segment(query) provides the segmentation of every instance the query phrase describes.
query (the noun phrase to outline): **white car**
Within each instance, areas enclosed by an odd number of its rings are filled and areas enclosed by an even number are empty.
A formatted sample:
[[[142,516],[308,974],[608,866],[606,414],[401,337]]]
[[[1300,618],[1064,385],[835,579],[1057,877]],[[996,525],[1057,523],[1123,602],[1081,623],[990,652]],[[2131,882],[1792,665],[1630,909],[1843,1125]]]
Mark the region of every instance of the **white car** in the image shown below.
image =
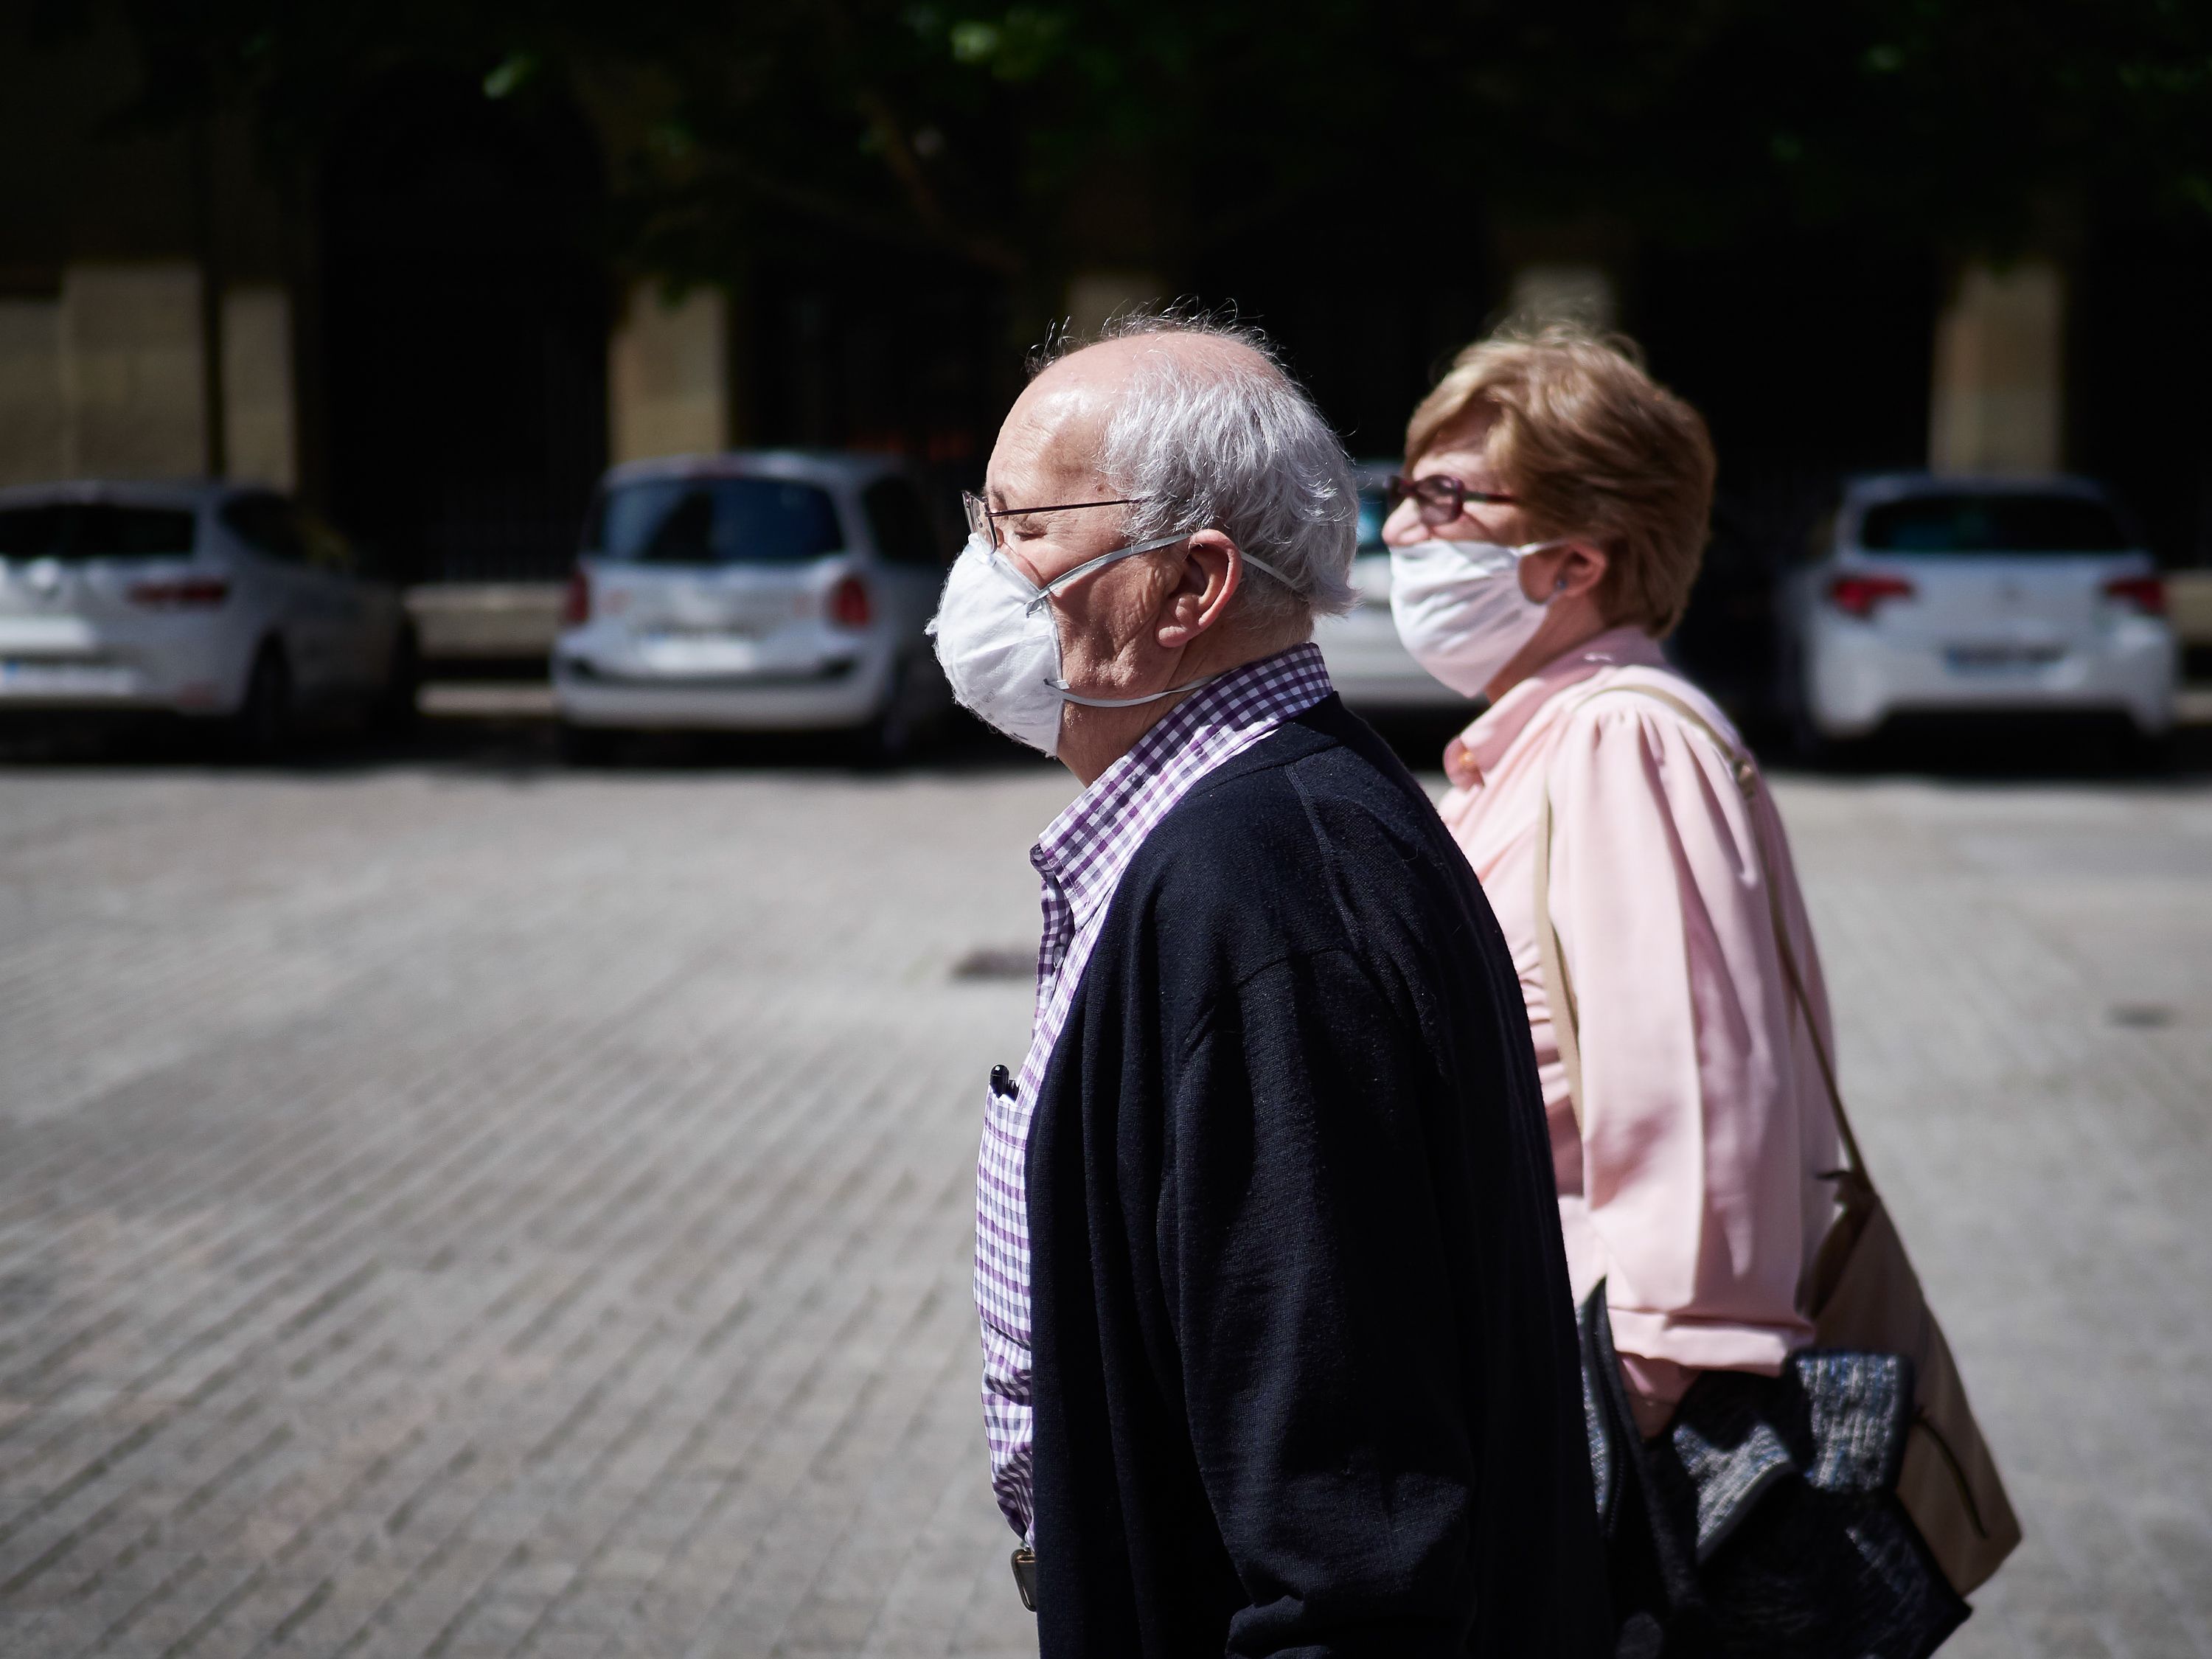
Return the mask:
[[[1347,615],[1319,618],[1314,637],[1323,653],[1333,684],[1348,706],[1369,714],[1387,715],[1445,710],[1464,712],[1471,719],[1477,705],[1430,676],[1412,657],[1399,638],[1390,607],[1391,562],[1380,532],[1389,511],[1386,493],[1389,478],[1396,469],[1392,464],[1370,461],[1354,468],[1360,495],[1358,538],[1351,578],[1360,596],[1357,607]]]
[[[949,691],[924,632],[946,577],[948,546],[915,477],[893,458],[812,452],[750,452],[636,463],[611,470],[592,502],[551,664],[565,748],[578,758],[595,758],[615,733],[647,730],[843,731],[884,757],[896,755],[951,706]]]
[[[1894,714],[1971,711],[2069,711],[2124,714],[2146,738],[2166,733],[2173,722],[2178,651],[2155,561],[2096,485],[2070,477],[1971,479],[1897,473],[1856,479],[1847,487],[1833,519],[1816,531],[1812,561],[1784,586],[1785,660],[1795,683],[1785,687],[1809,741],[1863,738]]]
[[[401,718],[412,711],[416,686],[411,636],[397,590],[357,574],[348,544],[273,490],[235,485],[82,482],[0,489],[0,714],[33,722],[91,714],[176,714],[228,728],[248,752],[267,755],[282,748],[302,716],[352,711]]]

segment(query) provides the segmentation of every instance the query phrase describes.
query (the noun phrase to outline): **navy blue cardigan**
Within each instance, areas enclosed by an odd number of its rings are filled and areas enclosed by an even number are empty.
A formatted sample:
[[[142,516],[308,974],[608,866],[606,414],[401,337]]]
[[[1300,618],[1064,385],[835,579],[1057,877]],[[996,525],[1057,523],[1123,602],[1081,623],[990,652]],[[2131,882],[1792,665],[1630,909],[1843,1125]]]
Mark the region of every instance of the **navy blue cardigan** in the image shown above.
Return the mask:
[[[1331,697],[1206,777],[1151,834],[1121,882],[1041,1090],[1029,1143],[1036,1413],[1036,1528],[1042,1659],[1176,1655],[1576,1656],[1609,1650],[1575,1335],[1544,1115],[1518,980],[1479,884],[1416,782],[1370,729]]]

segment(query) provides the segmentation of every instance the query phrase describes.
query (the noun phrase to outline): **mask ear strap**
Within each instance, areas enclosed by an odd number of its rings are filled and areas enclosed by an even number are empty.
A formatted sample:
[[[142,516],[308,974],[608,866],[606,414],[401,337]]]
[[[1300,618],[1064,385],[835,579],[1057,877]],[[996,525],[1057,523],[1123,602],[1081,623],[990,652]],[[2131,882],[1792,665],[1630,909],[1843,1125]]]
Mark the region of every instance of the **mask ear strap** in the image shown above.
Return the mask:
[[[1036,589],[1036,597],[1028,603],[1031,610],[1061,587],[1118,559],[1168,546],[1188,538],[1194,532],[1184,532],[1153,538],[1109,551],[1072,568]],[[1279,569],[1240,549],[1240,556],[1248,563],[1295,590],[1296,584]]]
[[[1048,680],[1046,684],[1060,692],[1066,701],[1091,708],[1115,708],[1138,706],[1199,688],[1221,677],[1214,674],[1155,693],[1125,699],[1103,699],[1077,694],[1069,689],[1063,679]]]
[[[1067,701],[1089,708],[1115,708],[1138,706],[1200,688],[1221,676],[1213,674],[1152,694],[1122,699],[1103,699],[1080,695],[1073,690],[1063,678],[1045,681]],[[1296,587],[1287,576],[1272,566],[1248,554],[1240,555],[1245,561],[1287,586]],[[1165,545],[1185,538],[1179,536],[1119,551],[1128,552],[1148,550],[1154,545]],[[1073,575],[1089,567],[1079,567],[1077,571],[1066,574]]]
[[[1119,559],[1164,547],[1186,539],[1194,532],[1184,532],[1149,539],[1108,551],[1062,573],[1042,586],[1036,586],[1036,595],[1029,603],[1030,609],[1048,599],[1059,589]]]
[[[1538,552],[1561,547],[1572,548],[1572,542],[1565,538],[1556,538],[1522,544],[1512,550],[1517,562]],[[1563,571],[1555,580],[1552,593],[1553,598],[1565,592],[1567,586],[1567,580]]]

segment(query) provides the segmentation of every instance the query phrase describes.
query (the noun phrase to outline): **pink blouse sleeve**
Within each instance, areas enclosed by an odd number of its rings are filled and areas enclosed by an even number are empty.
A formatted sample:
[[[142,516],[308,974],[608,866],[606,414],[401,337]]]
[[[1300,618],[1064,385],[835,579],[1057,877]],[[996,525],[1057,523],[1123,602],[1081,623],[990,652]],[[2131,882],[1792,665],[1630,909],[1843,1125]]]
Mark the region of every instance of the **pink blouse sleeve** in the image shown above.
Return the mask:
[[[1631,1388],[1663,1413],[1699,1368],[1771,1371],[1812,1334],[1795,1306],[1812,1199],[1793,1071],[1790,994],[1779,963],[1749,806],[1716,746],[1650,698],[1602,696],[1574,715],[1554,754],[1551,773],[1556,820],[1551,898],[1578,1012],[1583,1084],[1583,1189],[1589,1224],[1604,1248],[1613,1329]]]

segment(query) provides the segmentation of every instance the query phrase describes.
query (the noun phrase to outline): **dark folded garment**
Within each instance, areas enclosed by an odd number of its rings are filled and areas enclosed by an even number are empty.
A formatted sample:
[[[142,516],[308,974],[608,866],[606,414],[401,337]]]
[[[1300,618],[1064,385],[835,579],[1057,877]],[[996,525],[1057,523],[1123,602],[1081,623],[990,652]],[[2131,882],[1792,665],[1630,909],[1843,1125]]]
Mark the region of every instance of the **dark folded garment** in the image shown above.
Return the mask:
[[[1967,1617],[1969,1607],[1949,1587],[1893,1492],[1914,1406],[1911,1362],[1900,1355],[1812,1351],[1792,1355],[1778,1377],[1708,1370],[1691,1387],[1663,1436],[1646,1443],[1637,1434],[1620,1376],[1601,1284],[1581,1309],[1586,1413],[1622,1656],[1740,1659],[1923,1659]]]

